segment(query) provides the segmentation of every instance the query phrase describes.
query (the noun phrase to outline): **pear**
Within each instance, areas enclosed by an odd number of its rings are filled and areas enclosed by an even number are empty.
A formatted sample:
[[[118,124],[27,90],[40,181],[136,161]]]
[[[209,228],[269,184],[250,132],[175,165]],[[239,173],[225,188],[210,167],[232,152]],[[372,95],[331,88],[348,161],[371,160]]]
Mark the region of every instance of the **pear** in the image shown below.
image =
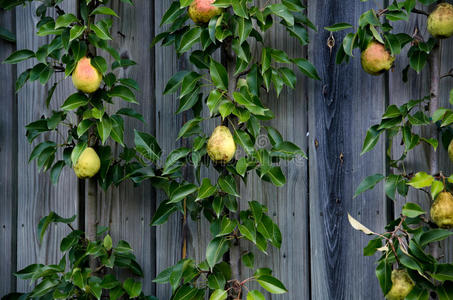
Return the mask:
[[[98,90],[100,86],[102,80],[102,76],[100,72],[95,68],[91,64],[91,59],[86,57],[82,57],[78,62],[74,71],[73,70],[72,79],[73,83],[76,89],[85,93],[92,93]]]
[[[234,141],[233,137],[230,131],[227,127],[223,126],[217,126],[214,130],[207,144],[207,152],[209,156],[214,162],[219,163],[223,163],[225,164],[231,161],[235,154],[236,150],[236,145]]]
[[[388,293],[385,297],[389,300],[404,300],[406,297],[412,290],[415,285],[414,281],[410,277],[406,270],[393,270],[391,275],[392,287]]]
[[[371,41],[368,45],[366,49],[361,53],[361,60],[362,68],[368,73],[376,76],[382,73],[391,69],[393,65],[395,58],[388,50],[386,50],[384,45],[376,41]]]
[[[442,228],[449,228],[453,227],[453,195],[448,192],[441,192],[436,198],[434,202],[431,207],[430,213],[432,221]]]
[[[427,23],[427,28],[432,36],[441,39],[448,38],[453,35],[453,5],[446,3],[442,3],[437,5],[436,9],[429,15]]]
[[[209,22],[212,18],[222,13],[222,9],[212,5],[216,0],[193,0],[188,10],[188,14],[194,23],[199,24],[205,24]]]
[[[99,157],[94,149],[88,146],[82,153],[79,158],[77,162],[74,166],[74,172],[78,178],[83,179],[90,178],[97,174],[100,169],[101,162]]]

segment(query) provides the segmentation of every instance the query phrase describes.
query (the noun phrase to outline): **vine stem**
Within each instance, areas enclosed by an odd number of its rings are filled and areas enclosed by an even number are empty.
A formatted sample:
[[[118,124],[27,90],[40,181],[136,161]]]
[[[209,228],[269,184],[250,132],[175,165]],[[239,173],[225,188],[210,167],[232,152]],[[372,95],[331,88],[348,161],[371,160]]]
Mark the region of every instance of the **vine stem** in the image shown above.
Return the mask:
[[[233,94],[237,87],[237,79],[234,74],[235,72],[236,59],[232,48],[232,44],[231,40],[227,40],[222,47],[222,54],[224,62],[224,65],[226,65],[228,76],[228,97],[233,100]],[[240,259],[241,261],[241,252],[239,239],[235,239],[232,243],[229,254],[230,262],[232,273],[232,279],[236,281],[236,280],[240,280],[241,272]],[[240,300],[242,298],[240,285],[232,285],[235,287],[234,292],[235,295],[230,295],[230,299]],[[239,221],[240,217],[240,208],[238,204],[237,212],[230,212],[230,218],[235,219]],[[237,175],[235,178],[237,191],[239,194],[240,186],[240,179]],[[235,122],[229,119],[225,120],[227,125],[229,120]]]
[[[439,44],[435,46],[430,54],[429,58],[430,70],[430,98],[429,111],[431,117],[438,108],[439,104],[440,78],[441,80],[441,42],[439,39]],[[435,150],[430,146],[429,156],[429,160],[430,174],[439,174],[439,165],[438,156]],[[437,258],[441,255],[439,255],[440,248],[438,243],[432,243],[430,247],[430,252],[433,257]],[[436,124],[432,124],[430,130],[430,138],[439,139],[439,136]]]

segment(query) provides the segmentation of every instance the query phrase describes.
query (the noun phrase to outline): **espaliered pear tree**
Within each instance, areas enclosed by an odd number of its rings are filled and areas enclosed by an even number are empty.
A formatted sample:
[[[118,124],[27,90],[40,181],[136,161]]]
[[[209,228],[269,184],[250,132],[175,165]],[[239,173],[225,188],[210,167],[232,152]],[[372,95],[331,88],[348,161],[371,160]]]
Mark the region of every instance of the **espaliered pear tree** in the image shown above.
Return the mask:
[[[355,196],[372,188],[381,181],[385,181],[385,193],[388,198],[396,200],[398,196],[406,198],[411,188],[427,195],[426,200],[430,206],[430,211],[425,211],[417,204],[408,199],[401,212],[395,212],[396,218],[387,225],[384,233],[375,233],[350,216],[350,223],[354,228],[374,237],[364,249],[364,255],[370,256],[378,252],[382,253],[377,263],[376,274],[385,297],[390,300],[403,299],[453,299],[453,263],[444,261],[438,244],[452,235],[453,217],[452,175],[448,175],[443,166],[439,166],[437,152],[446,150],[453,159],[453,144],[452,137],[453,109],[439,107],[440,85],[443,78],[452,77],[453,73],[441,74],[441,57],[442,39],[450,38],[453,34],[453,6],[448,3],[439,3],[433,0],[407,0],[405,1],[391,1],[387,7],[377,10],[370,10],[361,15],[357,30],[346,34],[337,53],[337,63],[347,62],[352,56],[354,48],[360,48],[363,70],[373,75],[381,74],[400,62],[398,58],[404,48],[408,48],[409,65],[404,69],[402,76],[407,81],[407,72],[422,72],[427,65],[430,73],[430,89],[422,99],[409,100],[401,106],[389,105],[380,122],[369,129],[364,142],[362,154],[374,148],[381,136],[388,140],[387,158],[390,168],[388,174],[374,174],[366,178],[359,184]],[[429,147],[429,169],[406,172],[406,158],[409,152],[423,145]],[[430,35],[423,39],[416,28],[413,32],[395,32],[393,25],[397,22],[407,22],[416,14],[421,14],[427,17],[424,25]],[[331,31],[350,29],[353,25],[341,23],[325,28]],[[401,144],[402,154],[397,157],[393,150],[395,144]],[[453,104],[453,89],[450,93],[450,104]],[[450,251],[453,244],[449,242],[445,244]],[[416,131],[416,127],[425,127],[426,130]],[[417,132],[428,132],[422,136]]]
[[[306,10],[300,0],[278,1],[259,5],[258,1],[244,0],[174,0],[161,20],[166,30],[155,38],[155,43],[174,47],[178,55],[186,55],[193,65],[191,69],[178,72],[168,81],[164,94],[179,93],[179,106],[176,114],[185,113],[192,117],[180,129],[178,139],[185,139],[190,146],[176,149],[169,154],[161,167],[159,163],[160,150],[154,140],[136,140],[136,147],[149,163],[131,175],[137,182],[148,178],[157,186],[164,190],[167,199],[160,204],[151,225],[160,225],[166,222],[170,215],[179,211],[194,219],[205,218],[210,222],[211,239],[207,247],[205,259],[200,261],[190,258],[185,258],[161,272],[154,281],[158,283],[170,283],[173,291],[172,299],[203,299],[207,294],[212,300],[227,299],[265,299],[260,290],[248,290],[247,285],[252,281],[257,282],[270,293],[281,294],[287,291],[282,282],[272,275],[272,269],[255,267],[253,251],[245,252],[245,242],[254,245],[258,251],[265,253],[270,245],[280,248],[282,237],[278,226],[268,214],[268,208],[256,200],[240,197],[239,185],[241,181],[245,184],[253,171],[260,178],[277,186],[285,185],[285,177],[278,163],[284,160],[291,160],[297,156],[306,156],[299,147],[283,138],[276,129],[265,124],[276,116],[263,102],[263,95],[271,93],[277,99],[284,87],[294,88],[296,83],[295,67],[310,78],[318,79],[318,74],[310,62],[301,57],[289,57],[284,51],[266,46],[263,39],[266,32],[275,26],[283,26],[289,35],[296,38],[303,47],[308,43],[308,29],[316,29],[306,16]],[[267,134],[272,145],[267,148],[259,148],[255,143],[260,134]],[[201,169],[214,168],[217,175],[214,182],[207,178],[201,178]],[[210,134],[206,134],[203,128],[207,121],[214,119],[218,127]],[[253,269],[253,277],[245,278],[241,272],[241,265]],[[194,173],[194,183],[183,176],[183,169],[191,169]],[[221,50],[222,60],[215,60],[214,52]],[[237,147],[242,149],[245,156],[235,155]],[[257,47],[258,57],[252,55],[252,47]],[[209,91],[205,95],[201,87],[208,87]],[[157,169],[153,175],[149,169]],[[248,207],[241,211],[238,207]]]
[[[129,107],[112,112],[108,105],[119,100],[137,104],[133,90],[139,89],[134,79],[117,77],[119,67],[135,65],[133,61],[121,58],[117,51],[108,44],[112,37],[110,31],[114,20],[118,20],[118,15],[107,6],[109,0],[79,0],[79,10],[74,14],[64,11],[60,6],[64,0],[36,1],[40,3],[36,10],[39,20],[36,34],[40,37],[46,37],[49,42],[37,49],[23,49],[12,54],[3,62],[14,64],[30,59],[34,59],[35,65],[18,76],[16,90],[20,89],[28,82],[38,81],[43,85],[47,85],[53,76],[57,80],[49,87],[47,99],[20,99],[20,101],[40,101],[48,107],[51,102],[56,102],[57,109],[26,126],[26,135],[29,142],[35,144],[29,160],[35,160],[40,170],[50,171],[50,180],[56,185],[63,167],[73,168],[76,177],[87,180],[79,183],[85,185],[86,224],[77,230],[71,225],[77,217],[63,218],[53,211],[38,224],[38,235],[41,241],[50,223],[65,223],[72,231],[61,241],[60,248],[63,256],[57,265],[33,264],[17,272],[16,276],[21,279],[31,280],[36,283],[31,292],[24,294],[11,294],[8,299],[100,299],[107,296],[111,299],[127,298],[144,299],[156,299],[142,295],[142,284],[133,278],[117,279],[112,270],[123,268],[138,276],[144,276],[128,243],[124,241],[113,242],[107,228],[97,227],[96,197],[98,184],[104,189],[121,183],[129,172],[139,167],[135,149],[127,147],[123,140],[124,132],[123,117],[134,117],[143,121],[142,116]],[[53,96],[56,87],[70,76],[76,91],[66,99],[60,99]],[[16,1],[0,0],[1,7],[8,9],[33,1],[29,0]],[[111,56],[113,63],[109,66],[105,58],[97,54],[100,49]],[[111,144],[121,148],[118,158],[113,156]],[[131,4],[131,0],[122,1]],[[42,133],[57,133],[52,135]]]

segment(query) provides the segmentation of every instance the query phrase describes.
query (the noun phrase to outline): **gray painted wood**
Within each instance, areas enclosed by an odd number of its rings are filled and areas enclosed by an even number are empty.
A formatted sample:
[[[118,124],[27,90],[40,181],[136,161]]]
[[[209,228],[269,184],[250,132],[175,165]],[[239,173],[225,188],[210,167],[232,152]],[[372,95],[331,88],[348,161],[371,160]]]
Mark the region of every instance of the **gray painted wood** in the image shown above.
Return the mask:
[[[286,140],[293,141],[309,154],[310,161],[301,160],[283,165],[288,185],[279,189],[252,176],[247,187],[241,186],[241,208],[247,208],[247,201],[257,200],[268,206],[271,217],[280,225],[283,241],[281,251],[269,247],[269,255],[256,255],[256,266],[273,268],[275,276],[281,279],[290,291],[287,295],[267,297],[273,299],[380,299],[381,292],[374,274],[375,258],[362,257],[362,249],[370,239],[351,228],[347,220],[347,212],[370,228],[381,232],[386,222],[388,205],[385,198],[382,184],[357,198],[351,199],[359,182],[368,175],[386,172],[383,140],[372,152],[360,157],[362,144],[368,127],[379,122],[386,103],[397,104],[427,94],[427,73],[417,75],[411,72],[408,84],[401,83],[400,71],[408,64],[404,52],[398,57],[395,70],[388,75],[389,99],[385,96],[386,76],[373,77],[361,71],[358,52],[351,63],[338,66],[334,64],[334,56],[342,37],[341,33],[334,33],[337,44],[331,56],[326,44],[329,34],[322,27],[340,22],[356,23],[359,15],[377,3],[323,1],[309,1],[309,13],[319,30],[308,50],[308,55],[318,68],[322,81],[315,82],[300,76],[296,91],[284,90],[278,100],[273,93],[263,100],[275,113],[277,118],[269,124],[279,129]],[[57,88],[51,109],[46,109],[43,103],[50,84],[43,88],[39,83],[27,84],[14,101],[12,78],[33,65],[30,60],[15,67],[0,65],[0,89],[8,95],[0,115],[0,146],[0,164],[4,166],[0,179],[1,207],[0,214],[0,296],[16,287],[10,272],[32,263],[54,263],[60,258],[59,241],[69,230],[61,225],[51,227],[42,244],[37,243],[36,228],[40,218],[52,210],[67,218],[78,212],[78,182],[71,169],[63,172],[58,186],[51,186],[48,174],[39,173],[34,163],[27,163],[32,147],[25,139],[25,125],[59,107],[73,90],[70,78]],[[137,61],[139,65],[115,71],[138,80],[141,89],[137,94],[140,106],[132,106],[145,116],[146,125],[132,119],[125,122],[126,143],[132,145],[134,128],[154,134],[162,147],[165,158],[172,149],[185,145],[185,141],[174,141],[181,126],[191,114],[174,115],[179,103],[176,95],[161,96],[167,80],[179,70],[191,68],[186,55],[178,59],[173,48],[157,46],[154,50],[149,48],[153,36],[163,31],[159,24],[162,16],[171,3],[167,1],[137,1],[134,8],[115,0],[111,4],[121,17],[114,29],[114,45],[123,57]],[[98,215],[100,224],[110,226],[114,242],[124,239],[130,242],[145,272],[144,291],[165,300],[170,298],[171,290],[168,285],[154,285],[151,281],[154,276],[182,258],[183,230],[182,214],[176,214],[164,225],[152,229],[149,224],[156,207],[166,197],[146,184],[136,188],[128,183],[99,194]],[[46,39],[35,37],[34,4],[0,16],[0,25],[15,27],[19,33],[17,48],[37,49]],[[187,220],[187,254],[198,262],[204,259],[206,246],[211,238],[207,222]],[[307,52],[277,25],[265,38],[271,46],[285,50],[293,57],[306,57]],[[426,169],[426,149],[421,147],[410,156],[406,170]],[[453,43],[452,39],[443,42],[443,74],[450,70]],[[397,22],[399,30],[410,32],[416,24],[423,30],[424,16],[418,16],[409,23]],[[449,78],[442,81],[442,106],[449,107],[448,94],[453,84],[453,79]],[[439,148],[441,169],[449,172],[453,170],[444,150]],[[0,41],[0,59],[7,57],[13,46]],[[220,121],[214,120],[206,123],[205,132],[209,134]],[[75,2],[66,0],[65,11],[75,11]],[[23,291],[29,289],[28,282],[18,281],[17,288]],[[397,214],[405,199],[400,199],[394,207]],[[117,102],[109,111],[125,106],[124,102]],[[215,172],[208,170],[203,173],[215,180]],[[268,144],[264,135],[258,142],[262,147]],[[411,193],[411,201],[426,201]],[[241,242],[242,250],[250,249],[246,242]],[[251,272],[243,267],[244,278]],[[451,251],[445,254],[450,261],[453,255]],[[191,169],[185,172],[191,177]]]
[[[184,123],[181,115],[175,115],[179,102],[176,94],[162,96],[163,92],[167,82],[174,73],[187,68],[188,64],[185,55],[178,59],[173,47],[165,47],[157,46],[155,49],[155,94],[156,98],[155,103],[155,112],[154,117],[156,130],[155,135],[163,151],[163,160],[174,149],[181,146],[180,141],[175,143],[179,130]],[[168,222],[161,226],[156,227],[156,274],[179,261],[182,257],[183,234],[182,215],[178,213],[170,217]],[[170,5],[172,1],[155,1],[154,30],[155,35],[165,30],[159,26],[163,15]],[[171,293],[171,288],[167,285],[159,285],[156,286],[156,296],[160,299],[170,299]],[[165,196],[160,190],[157,194],[157,205],[165,200]]]
[[[61,73],[46,86],[42,87],[38,82],[27,84],[18,94],[18,152],[17,156],[18,188],[17,247],[17,269],[21,269],[32,263],[57,263],[62,256],[59,250],[59,245],[62,238],[69,233],[69,228],[65,225],[51,225],[49,231],[45,236],[42,243],[39,243],[37,232],[37,225],[42,217],[53,211],[64,217],[69,217],[78,213],[78,184],[77,179],[72,170],[65,168],[61,174],[59,185],[52,186],[48,173],[44,174],[37,169],[35,162],[28,164],[28,158],[33,148],[25,138],[25,125],[38,119],[43,115],[49,116],[52,109],[57,110],[66,98],[75,91],[69,78],[57,86],[50,109],[46,109],[45,102],[47,91],[56,80],[64,78]],[[17,35],[17,49],[31,49],[36,50],[48,39],[35,36],[35,25],[38,19],[34,13],[38,3],[34,3],[16,9],[16,30],[21,33]],[[31,67],[35,62],[31,60],[18,65],[17,70],[18,74]],[[62,8],[68,12],[76,12],[76,2],[65,2]],[[29,290],[29,282],[18,280],[17,289],[21,291]],[[53,134],[45,137],[55,140],[60,141],[57,135]],[[42,137],[33,142],[33,146],[44,139]]]
[[[146,124],[131,118],[125,118],[124,128],[125,144],[133,147],[134,129],[154,134],[154,56],[149,47],[153,37],[153,23],[154,5],[152,1],[140,1],[131,6],[120,1],[113,1],[110,5],[118,13],[120,19],[114,21],[112,46],[118,51],[122,58],[127,58],[136,61],[137,65],[132,67],[116,69],[114,73],[120,78],[132,78],[138,82],[140,89],[136,94],[139,104],[135,105],[116,99],[115,104],[108,108],[109,113],[115,113],[119,108],[128,107],[133,108],[144,116]],[[145,183],[135,188],[131,182],[121,184],[118,188],[113,186],[105,193],[99,190],[98,209],[98,217],[101,225],[110,227],[110,232],[115,243],[122,239],[129,242],[144,272],[143,285],[143,292],[148,295],[155,293],[152,280],[155,276],[155,230],[150,225],[155,206],[155,193],[149,184]],[[121,147],[114,146],[112,150],[116,157],[120,153]],[[113,61],[107,53],[101,53],[107,58],[109,63]],[[123,272],[123,277],[131,275]]]
[[[16,70],[15,66],[4,64],[0,64],[0,91],[2,91],[2,108],[0,112],[0,165],[2,166],[0,176],[0,256],[1,260],[0,277],[0,297],[14,290],[16,282],[12,274],[16,269],[16,241],[17,187],[16,165],[17,159],[17,109],[15,92],[14,87],[14,79],[16,74]],[[0,10],[0,26],[14,32],[15,30],[15,24],[14,11],[4,11]],[[0,61],[3,61],[15,48],[16,44],[0,40]]]
[[[272,295],[261,289],[268,299],[309,299],[310,293],[310,285],[308,273],[310,266],[309,256],[308,213],[308,163],[303,157],[299,157],[290,162],[282,161],[280,165],[287,179],[287,184],[279,189],[270,183],[263,182],[254,173],[248,180],[247,185],[241,184],[241,196],[240,203],[241,209],[249,209],[248,201],[256,200],[267,206],[269,210],[268,214],[280,227],[283,242],[280,250],[270,245],[268,249],[268,256],[262,253],[247,241],[241,241],[242,251],[249,250],[255,254],[255,268],[269,267],[273,269],[273,274],[282,281],[289,290],[289,294],[277,295]],[[285,87],[278,99],[274,89],[267,96],[263,90],[263,101],[275,114],[275,119],[264,124],[278,129],[284,138],[297,144],[307,154],[308,114],[307,116],[308,101],[306,83],[308,79],[294,69],[299,78],[295,91]],[[289,56],[294,58],[305,57],[307,52],[294,38],[288,36],[284,27],[278,24],[265,35],[265,46],[281,49],[287,52]],[[264,129],[257,140],[257,146],[261,148],[269,148],[270,142]],[[242,280],[253,275],[253,271],[242,265]],[[253,45],[254,57],[261,58],[261,45]],[[247,287],[260,289],[256,283]],[[265,5],[267,1],[260,1],[260,7]],[[280,1],[272,1],[276,3]]]
[[[332,54],[327,46],[328,33],[323,27],[341,22],[357,24],[360,14],[375,6],[375,3],[362,3],[355,1],[310,1],[309,17],[315,21],[319,30],[313,42],[309,47],[309,57],[319,71],[322,82],[309,82],[309,130],[310,134],[309,151],[310,238],[311,258],[311,299],[376,299],[381,293],[374,271],[376,257],[362,257],[363,250],[370,238],[354,230],[348,223],[347,212],[369,228],[379,231],[383,230],[386,223],[386,202],[382,185],[377,186],[372,192],[365,193],[353,200],[353,194],[359,182],[369,175],[376,173],[385,173],[384,143],[380,142],[372,152],[360,157],[361,149],[367,128],[379,121],[385,106],[385,92],[384,77],[373,77],[365,73],[360,66],[359,53],[355,53],[355,57],[349,64],[335,65],[335,54],[345,33],[335,33],[336,46]]]

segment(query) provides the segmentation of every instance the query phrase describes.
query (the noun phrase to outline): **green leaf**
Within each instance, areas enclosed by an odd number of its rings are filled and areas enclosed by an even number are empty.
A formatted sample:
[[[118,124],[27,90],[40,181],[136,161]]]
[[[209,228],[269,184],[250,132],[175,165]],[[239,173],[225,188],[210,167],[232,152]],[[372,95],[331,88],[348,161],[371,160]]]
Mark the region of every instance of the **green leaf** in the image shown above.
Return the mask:
[[[130,298],[134,298],[140,296],[142,289],[142,284],[143,283],[134,281],[134,279],[130,278],[129,278],[123,283],[123,287],[125,291],[126,291]]]
[[[247,296],[247,300],[265,300],[265,298],[263,294],[260,291],[256,290],[252,290],[248,292]]]
[[[418,189],[429,186],[431,186],[434,180],[434,178],[430,175],[425,172],[419,172],[415,174],[415,176],[406,184],[410,185],[415,188]]]
[[[432,275],[433,278],[440,281],[453,281],[453,264],[438,264],[435,271]]]
[[[437,195],[444,190],[444,184],[440,181],[434,181],[431,187],[431,195],[432,199],[436,199]]]
[[[214,291],[209,299],[210,300],[223,300],[227,299],[228,294],[226,290],[224,290],[218,289]]]
[[[428,231],[423,233],[420,237],[420,246],[424,247],[431,243],[437,242],[445,239],[452,235],[453,235],[453,232],[443,229],[431,229]]]
[[[177,206],[173,204],[169,204],[166,200],[159,205],[159,206],[157,210],[152,219],[151,224],[152,226],[156,226],[164,224],[168,219],[168,217],[172,214],[177,211]]]
[[[52,212],[47,216],[43,217],[40,221],[38,225],[38,231],[39,241],[42,242],[44,234],[48,227],[51,223],[60,223],[69,224],[75,221],[76,217],[76,215],[70,218],[63,218],[58,215],[54,212]]]
[[[56,20],[55,27],[55,29],[60,29],[58,28],[66,27],[73,23],[78,22],[78,18],[74,15],[69,13],[69,14],[60,15]]]
[[[375,125],[368,129],[362,149],[361,155],[362,155],[369,151],[373,149],[379,140],[380,135],[382,132],[382,130],[378,130],[379,126],[380,125]]]
[[[208,276],[208,287],[213,290],[219,289],[223,289],[225,285],[226,281],[223,274],[219,272],[215,273],[214,273]]]
[[[97,22],[99,23],[93,24],[91,25],[91,29],[93,30],[97,37],[101,39],[102,40],[112,40],[112,38],[107,27],[103,26],[101,22]]]
[[[405,216],[412,218],[414,218],[418,216],[426,213],[419,205],[414,203],[409,202],[405,204],[402,209],[402,214]]]
[[[82,106],[84,106],[88,104],[89,100],[85,94],[79,93],[75,93],[68,97],[61,107],[62,110],[67,111],[75,110]]]
[[[353,198],[355,198],[362,193],[368,190],[373,189],[375,185],[385,178],[386,177],[381,174],[375,174],[365,178],[359,185],[356,190],[355,194],[354,194]]]
[[[379,262],[377,267],[376,268],[376,275],[379,281],[383,294],[386,295],[389,291],[392,285],[391,278],[392,266],[393,265],[384,259]]]
[[[199,117],[192,119],[184,124],[181,128],[178,135],[177,139],[179,139],[183,137],[187,137],[192,135],[198,133],[200,128],[199,125],[200,122],[203,121],[203,118]]]
[[[2,39],[9,42],[15,43],[16,41],[16,36],[12,32],[5,28],[1,26],[0,27],[0,39]]]
[[[111,9],[111,8],[104,6],[99,6],[93,10],[90,14],[91,15],[98,15],[96,14],[108,15],[112,16],[119,17],[116,12]]]
[[[266,173],[266,177],[267,175],[275,186],[279,187],[283,186],[286,182],[286,179],[281,169],[282,168],[278,166],[274,166],[267,172]]]
[[[77,163],[78,159],[82,153],[87,147],[87,143],[85,142],[81,143],[80,143],[75,146],[71,154],[71,160],[73,165],[75,165]]]
[[[181,71],[177,73],[168,81],[168,82],[164,90],[164,95],[167,94],[176,92],[179,87],[182,83],[182,82],[186,75],[187,75],[192,72],[186,71]]]
[[[210,178],[204,178],[200,187],[198,190],[197,200],[208,198],[216,193],[217,190],[215,186],[212,185],[209,179]]]
[[[223,176],[219,177],[218,182],[219,185],[222,190],[227,193],[233,196],[238,197],[239,197],[239,195],[236,190],[236,183],[234,179],[231,175],[226,175],[228,176]]]
[[[325,27],[323,28],[326,30],[333,32],[339,31],[351,28],[354,27],[350,24],[346,23],[338,23],[336,24],[331,26]]]
[[[7,58],[3,61],[3,63],[14,64],[18,63],[31,58],[35,57],[35,53],[33,51],[24,49],[26,50],[21,50],[17,51],[12,54]]]
[[[121,115],[125,115],[139,120],[145,123],[143,116],[134,110],[130,108],[123,108],[119,110],[118,110],[116,114]]]
[[[74,25],[70,30],[69,40],[70,42],[78,38],[82,35],[86,28],[86,26],[76,25]]]
[[[416,51],[412,53],[410,57],[410,66],[418,73],[422,70],[426,63],[428,58],[428,54],[426,52],[422,51]]]
[[[181,47],[178,50],[179,53],[183,53],[191,49],[194,44],[200,40],[200,37],[202,32],[202,28],[200,27],[195,27],[184,33],[184,34],[181,39],[181,44],[180,42]]]
[[[59,162],[55,163],[51,170],[51,176],[50,174],[52,184],[56,185],[57,184],[62,170],[65,165],[65,162],[63,161],[57,161]]]
[[[135,138],[134,136],[134,140],[136,147],[137,151],[142,154],[145,158],[150,160],[154,162],[158,160],[159,159],[161,154],[161,150],[155,138],[147,133],[141,132],[135,130],[134,132]]]
[[[242,261],[246,267],[251,268],[255,267],[254,266],[254,260],[255,262],[254,254],[251,252],[247,253],[242,256]]]
[[[171,194],[169,203],[176,203],[181,201],[188,196],[198,190],[197,186],[193,184],[186,184],[180,186],[173,191],[172,192]]]
[[[104,238],[103,243],[104,248],[108,251],[110,251],[112,249],[113,245],[112,239],[110,235],[107,234]]]
[[[102,144],[105,144],[106,141],[110,135],[112,130],[112,123],[110,118],[106,115],[97,123],[97,130],[99,135],[101,139]]]
[[[188,155],[191,151],[189,148],[178,148],[180,149],[173,150],[168,156],[165,162],[164,169],[162,175],[166,175],[171,174],[178,170],[181,166],[180,160],[187,157]]]
[[[286,6],[282,4],[273,4],[267,7],[276,15],[282,18],[289,26],[293,26],[294,24],[294,17],[290,12]]]
[[[107,64],[106,60],[102,57],[101,56],[97,56],[91,59],[91,65],[97,69],[101,74],[105,74],[107,70]]]
[[[318,80],[321,80],[316,69],[316,68],[312,65],[313,64],[306,59],[302,58],[299,58],[291,60],[297,65],[297,66],[301,72],[310,78]]]
[[[263,275],[261,276],[260,276],[256,279],[259,284],[265,289],[271,293],[274,294],[282,294],[287,292],[287,291],[284,285],[277,279],[269,275]]]
[[[223,95],[222,93],[217,90],[212,90],[209,95],[207,101],[207,105],[210,111],[210,116],[212,117],[216,111],[216,110],[222,99]]]
[[[223,90],[227,90],[228,88],[228,77],[227,72],[224,66],[213,59],[211,59],[210,68],[210,74],[214,83],[216,87]]]
[[[108,93],[110,97],[119,97],[128,102],[133,103],[138,103],[134,94],[128,87],[120,85],[113,87]]]
[[[218,261],[220,261],[224,254],[228,251],[229,247],[228,240],[222,237],[216,237],[211,241],[207,247],[206,252],[206,258],[207,262],[211,269],[216,265]]]

